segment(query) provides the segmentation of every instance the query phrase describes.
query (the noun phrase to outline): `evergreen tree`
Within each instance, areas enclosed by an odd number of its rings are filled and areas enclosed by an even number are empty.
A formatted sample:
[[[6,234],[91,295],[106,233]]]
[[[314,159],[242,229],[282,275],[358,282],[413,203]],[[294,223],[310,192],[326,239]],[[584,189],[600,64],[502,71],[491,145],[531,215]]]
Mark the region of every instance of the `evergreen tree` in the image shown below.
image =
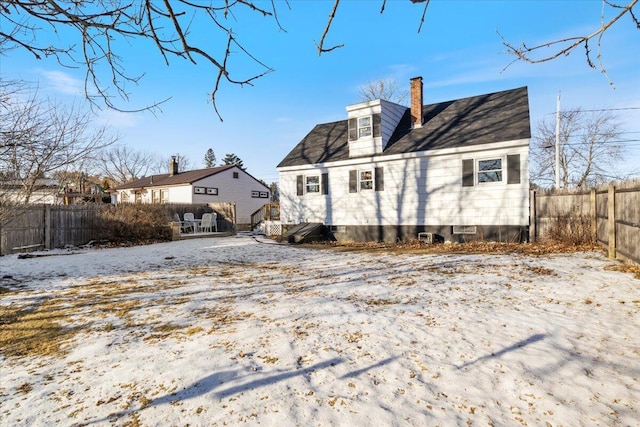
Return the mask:
[[[231,154],[226,154],[225,158],[223,160],[224,165],[234,165],[238,166],[238,167],[243,170],[247,170],[246,169],[243,165],[243,161],[235,154],[233,153],[229,153]]]
[[[215,166],[217,160],[213,150],[212,148],[209,148],[206,153],[204,159],[204,163],[206,168],[210,168]]]

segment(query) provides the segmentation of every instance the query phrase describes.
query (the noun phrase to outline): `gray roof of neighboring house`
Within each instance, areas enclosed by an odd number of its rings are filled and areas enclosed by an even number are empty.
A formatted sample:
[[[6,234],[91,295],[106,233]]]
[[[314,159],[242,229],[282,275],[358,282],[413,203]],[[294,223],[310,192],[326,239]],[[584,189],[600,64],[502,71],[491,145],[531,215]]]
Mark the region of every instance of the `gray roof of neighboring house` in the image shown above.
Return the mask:
[[[422,106],[423,126],[411,130],[410,119],[410,110],[408,107],[384,150],[379,156],[457,147],[531,138],[528,93],[526,86],[514,89]],[[316,125],[280,163],[278,167],[294,166],[348,160],[349,156],[347,134],[349,121],[345,120]]]
[[[119,190],[145,188],[161,186],[168,186],[186,184],[192,184],[192,183],[232,168],[236,167],[236,165],[223,165],[225,166],[180,172],[171,176],[168,173],[149,176],[115,187],[115,190]]]

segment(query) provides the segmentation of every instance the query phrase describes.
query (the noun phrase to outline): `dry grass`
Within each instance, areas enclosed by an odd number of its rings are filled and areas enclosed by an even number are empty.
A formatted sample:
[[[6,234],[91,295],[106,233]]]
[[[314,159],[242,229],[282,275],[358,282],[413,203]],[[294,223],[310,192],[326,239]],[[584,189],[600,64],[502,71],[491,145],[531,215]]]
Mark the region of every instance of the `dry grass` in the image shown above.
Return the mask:
[[[640,266],[630,263],[624,263],[620,263],[611,265],[605,267],[605,270],[623,272],[633,274],[635,278],[640,280]]]
[[[6,357],[55,356],[65,354],[65,344],[69,342],[79,333],[91,329],[91,323],[97,318],[112,315],[122,319],[127,319],[132,311],[140,307],[143,302],[135,297],[135,293],[140,291],[141,286],[132,279],[121,284],[93,279],[84,285],[79,285],[53,296],[42,298],[23,306],[0,306],[0,352]],[[115,325],[109,323],[102,326],[102,330],[114,329]]]
[[[462,243],[428,244],[417,240],[404,243],[393,243],[371,242],[362,243],[348,242],[332,242],[308,244],[302,244],[303,247],[319,249],[330,249],[345,252],[360,252],[371,253],[388,252],[396,254],[510,254],[515,253],[529,255],[539,255],[593,251],[602,251],[601,247],[595,244],[575,244],[552,241],[529,243],[512,243],[490,242],[483,241]]]
[[[60,307],[55,301],[45,301],[33,307],[0,307],[0,324],[2,328],[0,332],[0,352],[7,357],[46,356],[58,355],[61,351],[63,344],[75,336],[78,331],[78,328],[64,327],[63,322],[68,316],[68,310]]]

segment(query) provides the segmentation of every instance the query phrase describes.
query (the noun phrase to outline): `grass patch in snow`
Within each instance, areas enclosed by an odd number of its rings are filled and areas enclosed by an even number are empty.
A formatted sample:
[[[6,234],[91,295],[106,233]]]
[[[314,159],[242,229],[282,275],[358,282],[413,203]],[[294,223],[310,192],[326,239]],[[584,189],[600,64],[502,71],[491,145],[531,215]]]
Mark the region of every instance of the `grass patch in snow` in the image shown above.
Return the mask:
[[[0,352],[6,357],[51,356],[55,356],[61,353],[63,344],[73,338],[78,331],[77,328],[66,327],[62,324],[69,318],[71,309],[59,305],[55,298],[54,300],[46,300],[34,306],[28,307],[0,307],[0,324],[2,328],[0,332]]]

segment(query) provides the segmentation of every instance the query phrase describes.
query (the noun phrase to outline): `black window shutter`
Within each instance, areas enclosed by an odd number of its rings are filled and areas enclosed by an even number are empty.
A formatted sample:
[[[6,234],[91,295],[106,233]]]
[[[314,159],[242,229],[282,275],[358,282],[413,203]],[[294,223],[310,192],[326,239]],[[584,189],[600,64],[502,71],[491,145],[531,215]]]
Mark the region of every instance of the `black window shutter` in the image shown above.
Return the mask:
[[[375,191],[383,191],[384,189],[384,168],[382,167],[376,167],[375,170]]]
[[[507,155],[507,184],[519,184],[521,181],[520,158],[520,154],[515,154],[513,155]]]
[[[303,175],[299,175],[295,178],[297,178],[297,195],[300,196],[304,194],[304,181],[303,183],[304,178]]]
[[[378,114],[373,114],[373,137],[380,137],[381,135],[381,114],[377,113]]]
[[[349,173],[349,192],[352,193],[357,193],[357,170],[350,170]]]
[[[353,141],[358,139],[357,134],[357,120],[356,118],[352,118],[348,120],[348,139],[349,141]]]
[[[328,173],[322,173],[321,176],[321,194],[326,195],[328,194]]]
[[[465,187],[474,186],[474,159],[466,159],[462,161],[462,186]]]

